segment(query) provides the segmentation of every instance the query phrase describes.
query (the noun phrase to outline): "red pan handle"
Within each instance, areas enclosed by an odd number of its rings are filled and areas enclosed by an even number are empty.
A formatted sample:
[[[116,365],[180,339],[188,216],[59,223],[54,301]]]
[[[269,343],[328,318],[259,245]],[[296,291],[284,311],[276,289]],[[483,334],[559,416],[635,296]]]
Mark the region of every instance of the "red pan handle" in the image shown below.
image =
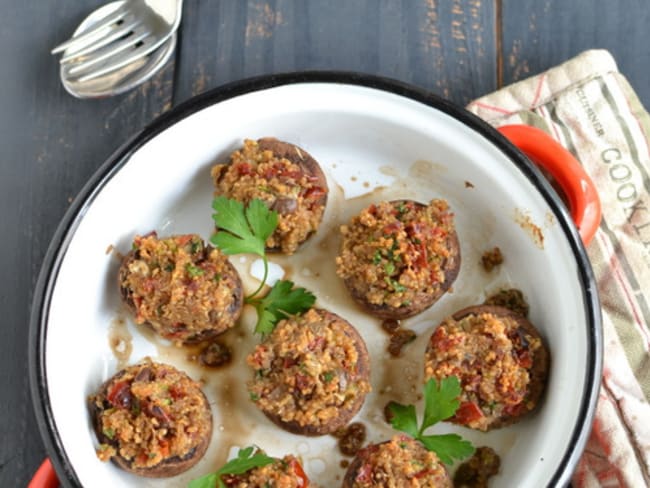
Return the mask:
[[[50,460],[46,458],[36,472],[33,477],[28,486],[28,488],[59,488],[59,482]]]
[[[497,129],[516,146],[538,166],[550,174],[557,183],[563,192],[573,220],[585,245],[589,244],[598,229],[601,219],[601,204],[596,187],[581,165],[569,151],[544,131],[535,127],[524,125],[506,125]]]

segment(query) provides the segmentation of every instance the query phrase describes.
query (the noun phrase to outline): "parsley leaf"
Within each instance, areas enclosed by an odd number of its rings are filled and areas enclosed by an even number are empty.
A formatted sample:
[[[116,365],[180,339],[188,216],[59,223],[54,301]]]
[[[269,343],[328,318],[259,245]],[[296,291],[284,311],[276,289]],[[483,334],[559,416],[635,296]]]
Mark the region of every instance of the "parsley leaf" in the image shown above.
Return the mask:
[[[461,392],[460,382],[456,376],[452,376],[442,380],[439,385],[433,378],[426,382],[424,391],[425,405],[424,417],[419,433],[421,434],[429,427],[440,421],[447,419],[453,416],[460,404],[458,398]]]
[[[261,305],[256,307],[258,318],[255,328],[255,333],[259,333],[264,335],[268,334],[273,331],[276,321],[276,317],[271,311],[267,310],[263,310],[263,307]]]
[[[303,312],[309,309],[315,303],[316,297],[310,292],[303,288],[294,288],[294,282],[287,280],[281,280],[276,282],[269,292],[265,297],[253,301],[258,313],[258,322],[255,329],[255,333],[267,334],[271,332],[275,324],[283,318]]]
[[[269,210],[263,202],[259,199],[255,199],[250,202],[246,209],[246,218],[254,234],[258,236],[264,243],[270,237],[275,230],[278,224],[278,212]]]
[[[252,469],[274,463],[275,459],[270,457],[258,450],[254,453],[255,448],[250,446],[239,450],[237,457],[229,461],[214,473],[211,473],[200,478],[190,481],[188,488],[227,488],[221,478],[224,475],[229,474],[234,475],[246,473]]]
[[[262,200],[253,199],[246,207],[239,201],[220,196],[215,198],[212,205],[215,212],[213,216],[217,231],[211,238],[211,242],[227,255],[246,253],[256,254],[262,258],[264,266],[264,275],[257,289],[245,298],[245,303],[252,305],[256,308],[258,319],[255,329],[255,333],[269,334],[280,319],[307,311],[315,302],[315,295],[303,288],[294,288],[294,283],[286,280],[277,281],[264,298],[257,297],[264,287],[268,274],[268,263],[265,246],[267,240],[278,226],[278,213],[268,209]],[[192,276],[199,274],[194,270],[188,269],[188,273]]]
[[[226,254],[252,253],[265,258],[265,242],[277,227],[278,217],[277,212],[269,210],[260,199],[253,199],[245,209],[241,202],[221,196],[214,198],[212,206],[215,211],[213,218],[218,230],[211,238],[211,242]]]
[[[454,459],[462,459],[474,453],[474,448],[470,442],[462,439],[458,434],[432,435],[424,435],[424,431],[438,422],[454,415],[459,406],[458,398],[461,393],[460,381],[454,376],[445,378],[439,383],[433,378],[428,380],[424,389],[425,405],[423,421],[419,429],[415,408],[412,404],[407,406],[393,402],[388,406],[392,414],[390,421],[395,429],[406,433],[423,444],[429,450],[435,452],[441,461],[446,464],[452,464]]]
[[[447,434],[443,435],[422,435],[419,439],[429,451],[435,452],[443,463],[449,465],[454,463],[453,459],[463,459],[473,454],[475,449],[471,443],[457,434]]]

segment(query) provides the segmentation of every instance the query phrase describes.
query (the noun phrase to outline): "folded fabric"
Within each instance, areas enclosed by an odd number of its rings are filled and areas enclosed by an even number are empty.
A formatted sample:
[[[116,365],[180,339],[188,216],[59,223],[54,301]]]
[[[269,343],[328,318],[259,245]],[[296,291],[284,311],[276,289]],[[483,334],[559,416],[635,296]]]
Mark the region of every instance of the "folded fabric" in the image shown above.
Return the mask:
[[[468,109],[496,127],[507,124],[520,123],[536,126],[546,131],[573,153],[593,179],[602,201],[603,219],[597,234],[587,249],[594,269],[602,305],[604,342],[604,368],[601,388],[592,432],[573,479],[574,486],[581,488],[624,486],[635,487],[650,486],[650,169],[650,118],[608,51],[591,50],[543,73],[504,88],[470,103]]]

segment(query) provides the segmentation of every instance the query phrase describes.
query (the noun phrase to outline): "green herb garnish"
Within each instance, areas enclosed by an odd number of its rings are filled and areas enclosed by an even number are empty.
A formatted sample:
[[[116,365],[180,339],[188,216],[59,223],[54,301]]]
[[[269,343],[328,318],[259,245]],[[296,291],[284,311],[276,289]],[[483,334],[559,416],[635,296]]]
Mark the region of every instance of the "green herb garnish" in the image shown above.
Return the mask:
[[[269,334],[280,319],[306,311],[315,303],[315,295],[303,288],[294,288],[294,283],[288,280],[281,280],[276,282],[266,296],[259,299],[258,295],[266,283],[268,275],[268,263],[265,247],[266,240],[272,235],[278,224],[278,213],[268,209],[260,199],[253,199],[246,207],[240,202],[221,196],[213,199],[213,218],[218,230],[211,238],[211,242],[227,255],[250,253],[261,257],[264,265],[263,279],[256,290],[245,297],[245,303],[252,305],[256,308],[258,318],[255,333]]]
[[[220,248],[227,255],[246,253],[255,254],[263,258],[266,267],[267,263],[265,252],[265,243],[277,227],[278,219],[278,213],[268,209],[261,200],[257,199],[252,200],[245,209],[241,202],[221,196],[214,198],[212,206],[215,211],[213,218],[218,229],[217,233],[211,237],[211,242]]]
[[[386,274],[386,275],[391,276],[392,276],[395,271],[395,267],[393,263],[394,262],[389,261],[389,262],[384,263],[383,267]]]
[[[396,293],[400,293],[404,292],[408,289],[407,288],[396,280],[385,275],[384,279],[385,283],[391,287]]]
[[[245,473],[255,468],[262,467],[275,462],[274,458],[268,456],[259,450],[254,453],[255,449],[252,445],[239,451],[237,457],[229,461],[214,473],[211,473],[200,478],[190,481],[188,488],[227,488],[221,477],[224,475],[236,475]]]
[[[198,267],[191,264],[187,264],[186,266],[186,270],[189,276],[193,278],[204,274],[204,270]]]
[[[258,319],[255,329],[255,333],[268,334],[272,331],[276,323],[283,318],[287,318],[291,315],[299,314],[307,310],[315,303],[316,297],[310,292],[303,288],[294,288],[294,282],[287,280],[280,280],[275,283],[267,295],[262,298],[247,298],[246,301],[257,309]]]
[[[454,459],[463,459],[473,454],[474,450],[473,445],[456,434],[434,435],[425,435],[424,431],[438,422],[452,417],[459,407],[460,403],[458,399],[461,393],[460,381],[454,375],[443,379],[439,384],[434,378],[428,380],[424,388],[425,408],[422,423],[419,428],[414,405],[403,405],[393,402],[388,406],[393,416],[389,421],[395,429],[406,433],[423,444],[429,450],[435,452],[441,461],[446,464],[452,464]]]
[[[190,249],[192,254],[194,254],[200,251],[202,251],[203,245],[201,241],[199,240],[192,240],[191,243]]]

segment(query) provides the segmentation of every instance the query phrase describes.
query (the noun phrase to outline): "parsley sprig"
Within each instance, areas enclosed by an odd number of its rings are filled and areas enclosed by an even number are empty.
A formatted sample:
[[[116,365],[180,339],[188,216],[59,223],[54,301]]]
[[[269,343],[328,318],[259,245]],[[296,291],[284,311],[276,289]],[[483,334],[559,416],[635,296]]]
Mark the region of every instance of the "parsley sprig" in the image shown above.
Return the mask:
[[[294,288],[294,283],[288,280],[280,280],[275,283],[267,295],[261,298],[257,297],[264,287],[268,276],[268,260],[266,255],[265,244],[278,225],[278,215],[276,211],[269,210],[261,200],[255,198],[245,207],[241,202],[221,196],[214,198],[212,206],[215,212],[212,216],[218,231],[211,237],[211,242],[227,255],[247,253],[262,257],[264,267],[263,278],[256,290],[245,297],[245,302],[256,308],[258,318],[255,333],[269,334],[280,319],[306,311],[315,303],[315,295],[303,288]]]
[[[418,428],[418,421],[414,405],[402,405],[392,401],[389,407],[392,414],[391,423],[395,429],[406,433],[423,444],[429,450],[435,452],[441,461],[446,464],[452,464],[454,459],[463,459],[474,453],[473,445],[456,434],[432,435],[424,435],[426,430],[438,422],[452,417],[459,407],[460,403],[458,399],[461,393],[460,381],[454,376],[445,378],[439,383],[433,378],[428,380],[424,388],[425,409],[422,423]]]
[[[255,468],[262,467],[275,462],[274,458],[270,457],[258,450],[254,452],[256,447],[251,446],[239,450],[237,457],[229,461],[217,471],[209,474],[197,479],[190,481],[188,488],[227,488],[222,479],[222,475],[236,475],[245,473]]]
[[[294,288],[294,282],[287,280],[282,280],[275,283],[268,294],[264,297],[259,299],[254,299],[248,302],[255,306],[258,316],[255,332],[265,335],[269,334],[280,319],[296,314],[301,313],[310,308],[315,303],[315,296],[310,292],[303,288]]]

